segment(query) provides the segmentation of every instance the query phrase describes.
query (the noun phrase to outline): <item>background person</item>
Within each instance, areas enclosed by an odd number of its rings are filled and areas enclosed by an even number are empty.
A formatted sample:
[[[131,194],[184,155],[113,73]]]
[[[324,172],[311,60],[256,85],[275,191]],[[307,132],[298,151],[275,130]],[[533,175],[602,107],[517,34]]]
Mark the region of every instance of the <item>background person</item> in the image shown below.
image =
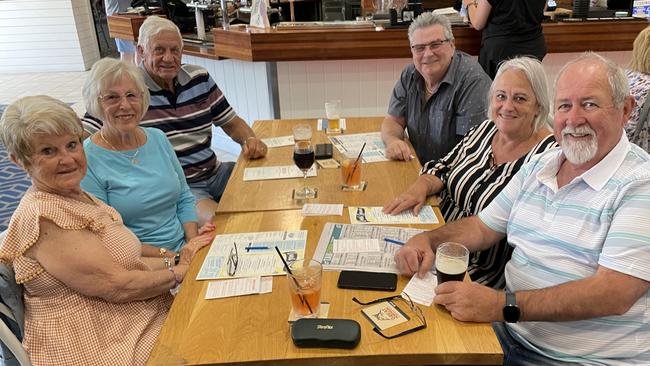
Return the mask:
[[[186,182],[182,169],[170,144],[162,131],[157,129],[140,127],[140,119],[148,107],[149,93],[138,67],[110,58],[105,58],[94,64],[86,80],[83,90],[86,109],[90,115],[104,122],[100,130],[85,140],[84,145],[88,161],[88,173],[81,183],[81,187],[117,210],[122,217],[126,226],[143,242],[166,250],[160,251],[161,255],[167,254],[172,256],[187,242],[199,234],[196,211],[196,202]],[[210,225],[202,230],[214,228]]]
[[[537,59],[522,57],[503,62],[490,88],[488,113],[490,118],[468,132],[461,142],[444,158],[425,163],[416,182],[397,197],[384,205],[384,213],[395,214],[413,208],[415,215],[419,213],[428,196],[440,193],[440,208],[446,222],[477,214],[493,200],[522,166],[538,154],[556,146],[555,140],[549,128],[549,100],[547,83],[543,67]],[[486,250],[472,253],[468,270],[473,281],[495,288],[503,288],[505,284],[503,272],[513,250],[505,239]]]
[[[133,64],[135,63],[135,55],[136,49],[134,43],[128,40],[120,39],[115,37],[115,41],[121,60]],[[105,8],[107,17],[119,12],[124,12],[130,7],[131,1],[129,0],[105,0]]]
[[[485,96],[489,91],[490,80],[471,56],[455,49],[454,40],[449,21],[445,17],[424,12],[414,20],[409,27],[408,34],[414,63],[405,66],[393,90],[389,104],[388,113],[381,126],[381,135],[386,147],[387,158],[395,160],[409,160],[413,158],[408,145],[404,140],[406,136],[405,130],[420,162],[441,159],[460,141],[470,128],[480,123],[486,114]]]
[[[629,68],[626,72],[631,94],[634,97],[636,104],[630,116],[628,124],[625,127],[628,137],[635,143],[642,147],[645,151],[650,152],[650,116],[646,113],[643,117],[640,112],[649,110],[650,108],[647,96],[650,91],[650,25],[638,34],[633,44],[632,59]]]
[[[546,53],[546,49],[541,25],[547,0],[462,0],[467,8],[471,26],[477,30],[482,31],[482,37],[479,58],[480,65],[490,77],[494,78],[500,62],[516,56],[525,55],[535,57],[541,61]]]
[[[650,270],[647,264],[650,259],[650,220],[647,213],[650,190],[650,155],[637,146],[629,143],[623,129],[634,104],[624,72],[613,62],[590,52],[565,65],[558,76],[554,101],[554,133],[562,148],[548,151],[521,168],[499,195],[478,215],[452,222],[438,229],[416,235],[397,253],[396,260],[402,273],[423,275],[431,268],[437,245],[448,240],[463,243],[472,251],[484,250],[506,236],[515,249],[506,267],[506,293],[474,283],[452,281],[437,285],[434,302],[446,307],[454,318],[463,321],[492,322],[504,352],[504,365],[564,365],[568,364],[629,366],[650,364],[650,343],[643,341],[648,335],[647,313],[650,296]]]
[[[231,138],[242,146],[242,156],[252,159],[264,157],[268,151],[266,146],[242,119],[238,117],[206,69],[196,65],[185,64],[181,65],[183,42],[177,26],[169,20],[154,16],[146,19],[140,28],[137,48],[146,85],[150,93],[150,102],[140,124],[144,127],[153,127],[163,131],[172,145],[183,169],[188,184],[197,201],[199,224],[210,223],[234,166],[234,162],[220,162],[211,147],[212,139],[212,126],[221,127]],[[101,128],[102,121],[84,118],[84,128],[91,134]]]
[[[142,243],[123,224],[119,213],[80,188],[80,183],[86,172],[86,161],[81,141],[83,131],[76,113],[64,103],[47,96],[23,97],[7,107],[0,121],[0,136],[12,161],[28,172],[32,183],[13,215],[5,238],[0,247],[0,261],[13,266],[16,282],[24,285],[25,329],[23,344],[33,365],[144,365],[157,337],[172,301],[169,290],[182,281],[197,250],[211,241],[208,235],[185,246],[180,253],[180,261],[177,266],[167,259],[142,257]]]

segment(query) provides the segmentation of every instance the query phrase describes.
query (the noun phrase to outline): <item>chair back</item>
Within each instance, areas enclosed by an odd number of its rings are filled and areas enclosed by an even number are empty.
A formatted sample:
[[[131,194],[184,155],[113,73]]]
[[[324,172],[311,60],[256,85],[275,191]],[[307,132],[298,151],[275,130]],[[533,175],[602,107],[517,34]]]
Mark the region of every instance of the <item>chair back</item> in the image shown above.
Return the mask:
[[[12,267],[4,264],[0,263],[0,303],[0,339],[1,343],[0,352],[0,364],[7,366],[30,366],[32,365],[28,355],[21,343],[23,333],[24,321],[24,306],[22,294],[22,286],[15,283],[15,275]],[[0,232],[0,247],[5,236],[5,232]]]

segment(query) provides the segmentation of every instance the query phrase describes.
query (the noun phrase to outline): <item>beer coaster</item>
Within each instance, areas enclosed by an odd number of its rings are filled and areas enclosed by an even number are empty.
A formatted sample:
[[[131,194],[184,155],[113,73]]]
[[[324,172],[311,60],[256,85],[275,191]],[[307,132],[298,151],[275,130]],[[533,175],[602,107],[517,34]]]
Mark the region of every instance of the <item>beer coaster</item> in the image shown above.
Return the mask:
[[[321,160],[316,160],[316,162],[321,168],[326,169],[334,169],[339,168],[340,164],[334,159],[323,159]]]
[[[303,201],[309,199],[313,199],[318,197],[318,189],[316,188],[312,188],[312,189],[314,192],[314,196],[312,197],[303,198],[301,197],[296,197],[296,189],[293,190],[292,194],[292,198],[295,200]]]
[[[379,303],[371,305],[362,309],[362,313],[378,328],[382,330],[407,322],[410,318],[405,314],[395,305],[390,301],[384,301]]]
[[[330,305],[328,302],[321,302],[320,305],[320,309],[319,314],[317,318],[321,318],[325,319],[328,318],[328,314]],[[297,320],[298,319],[292,307],[290,314],[289,315],[288,322],[291,323]]]
[[[356,188],[346,187],[342,185],[341,186],[341,190],[344,191],[348,191],[352,192],[359,191],[363,191],[366,189],[367,183],[366,181],[361,181],[359,186]]]

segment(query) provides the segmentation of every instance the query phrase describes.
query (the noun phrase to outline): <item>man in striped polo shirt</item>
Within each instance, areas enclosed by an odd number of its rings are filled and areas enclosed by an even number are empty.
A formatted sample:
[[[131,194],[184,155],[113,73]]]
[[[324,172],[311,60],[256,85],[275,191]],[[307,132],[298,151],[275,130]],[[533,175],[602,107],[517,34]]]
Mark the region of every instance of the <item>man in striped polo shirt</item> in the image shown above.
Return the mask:
[[[628,141],[623,129],[634,105],[624,73],[618,66],[596,54],[588,53],[565,65],[558,76],[554,101],[554,131],[561,148],[546,152],[522,168],[497,198],[477,216],[456,221],[436,230],[415,236],[395,256],[402,274],[422,276],[431,269],[435,250],[440,242],[451,241],[463,243],[472,251],[485,249],[505,236],[515,249],[506,267],[506,292],[500,292],[477,284],[462,282],[446,282],[436,287],[435,302],[446,307],[454,318],[464,321],[492,322],[505,354],[505,365],[561,365],[572,361],[586,365],[650,365],[650,155]]]
[[[267,147],[255,134],[252,130],[234,111],[206,69],[196,65],[185,64],[181,65],[183,43],[179,29],[172,21],[163,18],[153,16],[147,18],[140,27],[137,50],[146,84],[151,94],[149,108],[140,122],[141,126],[158,128],[164,132],[172,145],[184,171],[189,186],[197,201],[197,210],[200,223],[210,222],[233,169],[235,162],[220,162],[211,147],[212,139],[212,126],[221,127],[231,138],[242,146],[242,153],[245,157],[253,159],[265,156]],[[87,116],[83,119],[85,130],[90,133],[96,132],[101,126],[102,122]]]

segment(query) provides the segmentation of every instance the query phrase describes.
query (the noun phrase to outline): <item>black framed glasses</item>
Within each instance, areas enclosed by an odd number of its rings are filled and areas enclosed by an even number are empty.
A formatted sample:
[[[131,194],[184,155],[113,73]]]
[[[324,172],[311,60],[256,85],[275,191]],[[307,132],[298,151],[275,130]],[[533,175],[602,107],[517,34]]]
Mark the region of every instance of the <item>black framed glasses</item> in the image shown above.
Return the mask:
[[[446,43],[450,42],[452,40],[448,39],[445,39],[441,40],[433,41],[427,44],[416,44],[411,46],[411,50],[412,49],[414,53],[419,54],[424,53],[427,48],[427,47],[433,51],[437,50],[440,47]]]
[[[385,335],[377,326],[373,326],[373,330],[382,337],[386,339],[393,339],[410,334],[427,327],[426,319],[420,308],[412,301],[408,294],[404,293],[403,295],[398,295],[381,298],[367,302],[363,302],[354,297],[351,299],[355,302],[363,306],[370,305],[386,301],[389,302],[395,306],[405,315],[404,308],[400,308],[398,304],[403,303],[414,317],[419,321],[419,325],[409,329],[404,330],[394,335]]]
[[[228,265],[228,275],[231,276],[231,277],[235,275],[237,269],[238,263],[238,252],[236,243],[233,243],[233,247],[230,252],[227,263]]]

